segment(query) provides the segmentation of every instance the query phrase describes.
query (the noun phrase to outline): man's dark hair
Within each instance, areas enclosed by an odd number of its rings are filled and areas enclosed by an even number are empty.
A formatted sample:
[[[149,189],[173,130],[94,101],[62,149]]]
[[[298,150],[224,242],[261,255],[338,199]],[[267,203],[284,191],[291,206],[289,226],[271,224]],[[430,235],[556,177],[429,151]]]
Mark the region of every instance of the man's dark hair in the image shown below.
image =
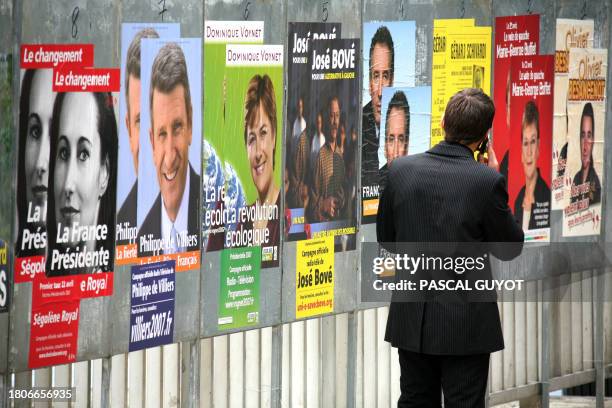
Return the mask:
[[[537,139],[540,140],[539,116],[539,112],[537,106],[533,100],[529,100],[525,105],[524,111],[523,113],[521,130],[525,130],[525,127],[532,124],[536,126],[537,135]],[[522,131],[521,133],[521,139],[522,137]]]
[[[155,58],[152,68],[149,98],[149,106],[151,114],[151,124],[153,129],[153,118],[152,111],[154,90],[166,94],[172,92],[177,86],[181,85],[184,89],[185,106],[190,127],[192,120],[192,107],[190,95],[190,89],[185,56],[182,49],[177,43],[169,42],[162,47]]]
[[[141,79],[141,40],[144,38],[159,38],[158,33],[152,28],[145,28],[136,33],[128,48],[126,56],[125,86],[126,102],[129,100],[129,78],[132,76],[137,79]],[[126,104],[129,111],[129,103]]]
[[[404,133],[406,136],[405,141],[405,145],[408,145],[409,136],[410,114],[410,110],[408,102],[405,93],[402,91],[396,91],[389,102],[386,114],[385,123],[385,140],[386,138],[386,133],[389,121],[390,115],[392,109],[398,109],[403,110],[405,119],[405,129]]]
[[[335,101],[337,102],[340,109],[340,112],[342,112],[342,109],[340,100],[338,96],[333,96],[328,99],[328,105],[327,103],[328,111],[328,115],[331,114],[332,103]]]
[[[592,126],[592,135],[594,139],[594,132],[595,128],[594,123],[594,113],[593,108],[591,103],[589,102],[584,105],[583,110],[581,115],[580,128],[580,134],[582,138],[582,122],[584,117],[589,117],[591,118]]]
[[[595,132],[594,114],[592,104],[589,102],[584,105],[583,110],[581,115],[580,126],[580,139],[584,138],[583,137],[582,128],[582,124],[584,117],[590,117],[591,119],[591,134],[594,141],[595,136]],[[593,152],[591,149],[590,161],[590,165],[592,168],[593,164]]]
[[[460,142],[466,144],[470,144],[482,140],[486,135],[487,131],[491,128],[495,112],[495,108],[492,99],[481,90],[473,88],[466,88],[453,96],[447,104],[444,115],[444,122],[445,140],[448,142]]]
[[[371,76],[372,60],[372,56],[374,48],[376,44],[380,44],[388,48],[390,53],[390,75],[392,79],[394,75],[394,45],[392,37],[389,30],[386,26],[380,26],[377,30],[372,38],[370,47],[369,56],[369,64],[370,78]]]

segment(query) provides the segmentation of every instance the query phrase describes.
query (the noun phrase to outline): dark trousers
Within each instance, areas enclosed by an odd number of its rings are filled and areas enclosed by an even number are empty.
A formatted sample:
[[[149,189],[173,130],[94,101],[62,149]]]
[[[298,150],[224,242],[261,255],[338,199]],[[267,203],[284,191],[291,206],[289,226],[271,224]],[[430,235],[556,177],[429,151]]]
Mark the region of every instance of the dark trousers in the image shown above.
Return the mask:
[[[476,408],[485,407],[485,400],[488,376],[490,353],[461,356],[429,355],[398,349],[401,372],[400,382],[401,394],[398,404],[398,408],[432,408],[441,407],[441,391],[444,393],[444,408]]]

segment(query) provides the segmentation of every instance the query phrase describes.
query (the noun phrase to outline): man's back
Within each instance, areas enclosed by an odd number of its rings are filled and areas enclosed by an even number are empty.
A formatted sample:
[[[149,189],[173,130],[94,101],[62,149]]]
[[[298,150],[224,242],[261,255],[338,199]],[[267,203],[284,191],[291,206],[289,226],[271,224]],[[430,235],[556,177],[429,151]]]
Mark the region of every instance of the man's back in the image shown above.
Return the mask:
[[[488,200],[492,199],[491,194],[498,193],[500,203],[507,202],[507,194],[504,198],[505,184],[502,175],[490,168],[475,161],[469,148],[459,144],[442,142],[427,152],[421,154],[399,158],[398,163],[390,169],[388,186],[393,190],[394,218],[380,217],[384,230],[379,229],[379,242],[441,242],[504,241],[518,239],[518,235],[508,236],[507,232],[519,234],[513,224],[500,228],[485,223],[485,216],[499,224],[500,216],[505,216],[504,210],[495,215],[485,211],[495,209]]]
[[[503,176],[496,171],[475,161],[469,148],[461,144],[442,142],[426,153],[397,159],[390,168],[387,186],[383,192],[379,209],[377,224],[377,237],[379,242],[522,242],[523,234],[513,217],[507,205],[507,193]],[[453,304],[437,302],[403,303],[393,302],[390,309],[386,337],[394,346],[411,351],[434,354],[467,354],[492,352],[503,348],[503,340],[496,303],[473,303]],[[516,256],[515,253],[500,255]]]

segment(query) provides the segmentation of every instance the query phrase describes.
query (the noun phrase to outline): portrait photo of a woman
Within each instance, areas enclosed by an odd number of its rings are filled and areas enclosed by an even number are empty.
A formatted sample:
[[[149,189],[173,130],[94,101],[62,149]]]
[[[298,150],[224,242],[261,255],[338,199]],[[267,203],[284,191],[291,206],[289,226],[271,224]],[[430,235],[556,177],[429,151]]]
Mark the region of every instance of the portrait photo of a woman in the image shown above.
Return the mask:
[[[18,228],[15,257],[24,257],[45,254],[46,245],[45,232],[46,225],[49,161],[50,137],[51,120],[56,93],[52,91],[52,69],[30,69],[25,71],[22,81],[20,97],[18,155],[17,196],[17,216]],[[31,239],[33,234],[38,234],[38,239]]]
[[[46,272],[48,276],[55,276],[112,271],[114,265],[115,209],[117,145],[118,141],[116,117],[113,109],[112,98],[109,93],[76,92],[59,94],[54,105],[51,136],[49,174],[49,196],[47,212],[47,228],[49,233]],[[57,263],[58,254],[98,253],[98,257],[92,256],[86,265],[81,261],[88,256],[75,257],[79,264],[68,263],[69,267],[65,267],[66,263]],[[100,227],[96,231],[95,226],[104,226],[106,233],[103,238],[100,234]],[[100,256],[101,251],[108,251],[108,256]],[[58,236],[63,238],[58,242]]]
[[[274,177],[277,129],[277,107],[273,83],[268,75],[255,75],[249,82],[245,98],[244,139],[250,171],[254,185],[257,191],[257,199],[250,207],[260,207],[260,212],[269,215],[244,224],[242,228],[257,230],[262,234],[267,228],[269,240],[263,247],[274,247],[274,253],[269,261],[262,257],[262,268],[273,266],[278,264],[277,252],[280,238],[280,189]]]

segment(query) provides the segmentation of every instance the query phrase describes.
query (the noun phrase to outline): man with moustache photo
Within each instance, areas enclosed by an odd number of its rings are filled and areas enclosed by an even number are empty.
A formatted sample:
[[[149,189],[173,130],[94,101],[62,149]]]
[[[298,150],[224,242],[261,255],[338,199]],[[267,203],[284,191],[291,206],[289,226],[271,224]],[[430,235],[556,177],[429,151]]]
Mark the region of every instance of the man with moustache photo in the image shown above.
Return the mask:
[[[179,253],[198,249],[199,223],[198,217],[200,177],[189,162],[189,149],[192,139],[192,118],[193,113],[185,55],[177,43],[168,43],[162,47],[153,62],[149,95],[149,105],[151,121],[149,135],[160,192],[141,226],[139,233],[139,256],[158,255],[152,251],[141,251],[141,237],[162,240],[161,252],[165,254]],[[190,239],[186,239],[185,231]]]
[[[341,109],[340,102],[338,96],[334,96],[328,101],[329,127],[326,137],[326,141],[319,151],[315,164],[307,211],[307,219],[309,223],[316,222],[330,221],[339,218],[345,203],[345,198],[343,185],[345,181],[345,167],[343,157],[338,151],[338,143]]]
[[[132,157],[136,176],[138,173],[138,161],[140,134],[140,104],[141,82],[141,40],[144,38],[159,38],[158,33],[152,28],[146,28],[139,31],[134,37],[127,50],[125,76],[125,97],[127,109],[125,120],[126,129],[128,133],[130,150]],[[136,179],[118,212],[116,222],[118,225],[126,222],[132,228],[136,227],[137,223],[137,200],[138,180]]]
[[[385,26],[380,26],[372,37],[369,54],[369,90],[371,101],[363,107],[362,118],[362,186],[368,186],[379,185],[379,161],[378,156],[380,132],[382,87],[393,86],[394,72],[394,44],[389,29]]]

